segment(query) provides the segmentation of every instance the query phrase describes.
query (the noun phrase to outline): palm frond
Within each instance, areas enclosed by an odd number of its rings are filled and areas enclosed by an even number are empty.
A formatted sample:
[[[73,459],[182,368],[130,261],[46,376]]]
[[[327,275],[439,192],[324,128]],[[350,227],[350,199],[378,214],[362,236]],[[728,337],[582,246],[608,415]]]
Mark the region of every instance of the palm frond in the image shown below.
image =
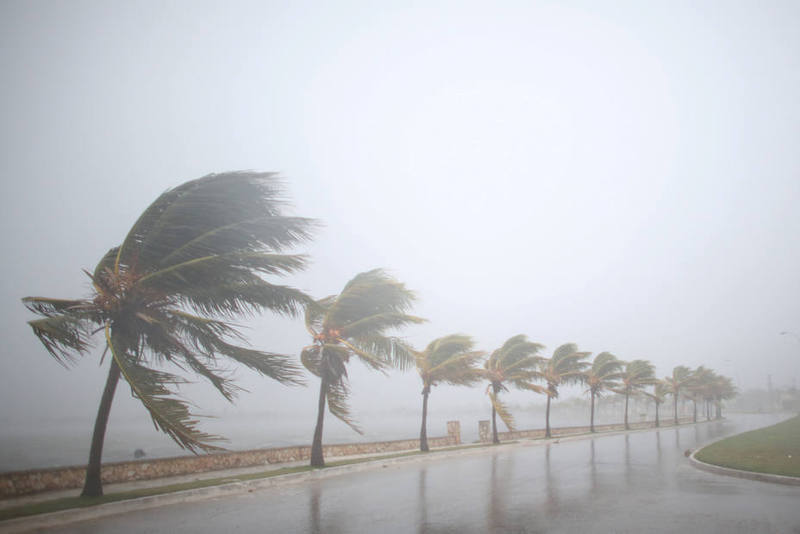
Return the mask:
[[[497,395],[490,391],[488,394],[492,404],[497,414],[505,424],[510,432],[515,430],[515,421],[507,406],[501,401],[499,399]]]
[[[327,393],[328,408],[331,413],[349,426],[357,433],[363,434],[362,430],[354,420],[347,402],[349,397],[349,387],[346,382],[346,378],[343,377],[338,380],[329,383]]]
[[[134,267],[140,272],[153,270],[154,265],[163,268],[162,260],[184,261],[188,258],[209,255],[227,254],[233,251],[267,249],[276,251],[309,238],[311,221],[295,218],[282,218],[279,211],[287,204],[283,198],[283,186],[274,174],[254,172],[231,172],[209,175],[186,183],[161,195],[142,214],[132,228],[118,251],[115,270],[119,272],[119,265]],[[263,221],[268,218],[275,218],[269,223]]]
[[[134,397],[140,400],[148,411],[156,427],[168,435],[180,446],[196,454],[198,450],[208,451],[222,450],[222,448],[211,444],[223,439],[200,431],[196,428],[197,421],[193,419],[185,402],[175,397],[169,386],[186,382],[173,374],[151,369],[141,364],[136,356],[123,349],[117,348],[113,340],[113,335],[107,326],[106,338],[112,357],[121,370],[123,376],[130,386]]]

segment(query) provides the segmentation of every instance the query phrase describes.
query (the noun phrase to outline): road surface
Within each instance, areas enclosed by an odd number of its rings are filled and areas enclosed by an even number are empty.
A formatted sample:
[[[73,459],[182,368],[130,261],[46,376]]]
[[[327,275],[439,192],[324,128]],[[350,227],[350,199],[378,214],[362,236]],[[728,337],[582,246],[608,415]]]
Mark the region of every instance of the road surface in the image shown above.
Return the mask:
[[[434,533],[639,532],[800,533],[800,487],[775,485],[705,473],[690,466],[683,452],[723,436],[771,424],[781,419],[774,416],[736,416],[724,421],[555,443],[524,443],[467,456],[437,457],[302,483],[284,485],[237,496],[158,508],[64,526],[47,532],[72,533],[117,532],[222,533],[244,532],[305,533]]]

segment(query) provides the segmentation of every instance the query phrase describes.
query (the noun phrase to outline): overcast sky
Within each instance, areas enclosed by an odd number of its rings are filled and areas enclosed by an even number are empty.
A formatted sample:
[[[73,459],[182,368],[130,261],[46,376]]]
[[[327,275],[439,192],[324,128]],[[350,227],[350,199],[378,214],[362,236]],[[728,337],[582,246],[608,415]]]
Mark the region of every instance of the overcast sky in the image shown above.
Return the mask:
[[[0,416],[19,419],[74,415],[93,420],[105,373],[94,354],[68,372],[49,357],[25,323],[32,318],[19,301],[22,296],[81,297],[90,291],[82,268],[92,269],[106,250],[120,242],[140,212],[164,190],[207,173],[243,169],[278,171],[284,176],[297,213],[325,223],[314,242],[300,249],[314,260],[308,271],[285,281],[320,297],[336,292],[357,272],[384,266],[420,295],[416,312],[430,322],[403,332],[417,346],[454,331],[474,335],[480,347],[490,351],[520,332],[552,349],[564,342],[576,342],[584,350],[652,360],[663,377],[676,365],[706,365],[734,378],[740,386],[790,385],[800,371],[800,338],[778,335],[784,329],[800,334],[800,5],[796,2],[294,2],[4,1],[0,6],[2,247],[5,258],[0,296]],[[413,374],[380,377],[355,366],[352,372],[356,409],[418,406],[420,384]],[[314,414],[317,381],[309,389],[291,390],[237,370],[249,393],[240,398],[242,410],[284,406]],[[295,354],[309,341],[301,322],[266,317],[250,323],[254,347]],[[430,403],[487,403],[483,389],[441,388]],[[146,415],[120,386],[113,412]],[[225,403],[204,390],[196,401],[207,413],[219,412]]]

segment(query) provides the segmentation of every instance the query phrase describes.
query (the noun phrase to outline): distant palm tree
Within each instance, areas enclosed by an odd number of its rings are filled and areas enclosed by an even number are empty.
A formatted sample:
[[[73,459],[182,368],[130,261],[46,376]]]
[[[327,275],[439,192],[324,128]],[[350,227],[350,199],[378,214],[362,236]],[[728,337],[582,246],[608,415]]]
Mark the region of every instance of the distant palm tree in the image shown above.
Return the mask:
[[[673,396],[674,408],[674,424],[679,426],[678,411],[678,402],[680,394],[683,391],[691,384],[691,370],[685,366],[676,366],[673,370],[672,375],[664,378],[663,381],[665,385],[667,393]]]
[[[320,387],[317,420],[312,445],[310,464],[316,467],[324,467],[322,437],[326,400],[329,411],[357,432],[362,433],[361,429],[352,420],[347,401],[349,394],[346,365],[353,355],[371,369],[383,371],[390,367],[405,368],[413,364],[413,358],[404,344],[393,337],[386,335],[386,331],[424,321],[407,313],[415,299],[414,293],[380,269],[374,269],[357,275],[347,283],[340,294],[326,297],[311,304],[306,308],[306,326],[315,343],[302,349],[301,360],[304,366],[320,379]]]
[[[547,383],[546,427],[545,438],[551,438],[550,419],[550,409],[551,399],[558,398],[558,386],[564,385],[584,383],[586,379],[585,370],[590,364],[584,360],[592,353],[586,352],[578,352],[577,344],[567,343],[558,347],[550,359],[542,359],[535,375],[536,379]]]
[[[422,421],[420,435],[420,450],[424,452],[429,450],[426,427],[428,398],[432,387],[442,382],[454,385],[471,385],[481,380],[482,376],[479,369],[475,367],[476,363],[485,356],[486,352],[473,350],[474,342],[470,336],[455,334],[436,339],[429,344],[424,351],[414,351],[409,349],[415,360],[416,366],[423,383],[423,398]]]
[[[518,335],[510,338],[498,349],[492,352],[484,364],[483,377],[489,381],[487,392],[492,404],[492,421],[493,443],[499,443],[496,420],[496,415],[499,415],[510,431],[514,431],[514,420],[507,408],[499,399],[500,391],[508,391],[508,385],[512,385],[517,388],[542,393],[546,393],[543,387],[530,383],[536,372],[536,367],[542,358],[536,355],[544,345],[528,341],[525,335]]]
[[[600,397],[604,391],[612,390],[621,386],[618,382],[622,375],[622,368],[624,363],[616,358],[613,354],[607,352],[603,352],[596,356],[590,368],[586,370],[586,383],[591,396],[591,408],[590,431],[595,432],[594,422],[595,410],[595,399]]]
[[[628,411],[629,397],[643,390],[646,386],[656,384],[655,371],[653,364],[645,360],[634,360],[625,364],[623,375],[621,378],[621,387],[616,391],[625,396],[625,406],[624,419],[625,429],[630,429],[628,415]]]
[[[218,365],[218,356],[230,358],[280,382],[292,384],[300,383],[299,369],[284,356],[232,345],[230,340],[243,341],[238,329],[228,320],[265,309],[291,316],[310,300],[298,290],[268,283],[261,275],[284,275],[305,267],[304,257],[284,254],[283,250],[309,238],[310,219],[283,216],[282,186],[272,173],[233,172],[211,175],[188,182],[159,196],[141,215],[120,245],[108,251],[91,274],[92,293],[87,299],[71,300],[31,297],[22,300],[29,309],[43,318],[28,322],[51,355],[65,365],[89,350],[92,334],[102,331],[111,362],[95,425],[82,496],[102,496],[101,461],[105,432],[114,394],[121,375],[130,386],[133,394],[147,409],[156,427],[171,437],[178,445],[193,452],[219,449],[212,442],[222,439],[199,431],[185,401],[175,397],[171,386],[184,382],[179,376],[153,368],[167,361],[206,378],[229,401],[238,390]]]
[[[661,380],[657,380],[654,384],[653,393],[644,392],[646,396],[650,397],[655,402],[655,427],[660,427],[659,412],[659,408],[662,403],[665,402],[667,393],[667,385]]]
[[[716,410],[715,419],[722,419],[722,401],[736,397],[737,393],[737,389],[730,378],[725,376],[717,375],[712,386],[712,392]]]
[[[687,387],[689,393],[693,402],[693,422],[697,423],[697,400],[705,401],[706,420],[710,420],[710,414],[708,408],[712,385],[717,375],[710,369],[700,366],[692,372],[691,380]]]

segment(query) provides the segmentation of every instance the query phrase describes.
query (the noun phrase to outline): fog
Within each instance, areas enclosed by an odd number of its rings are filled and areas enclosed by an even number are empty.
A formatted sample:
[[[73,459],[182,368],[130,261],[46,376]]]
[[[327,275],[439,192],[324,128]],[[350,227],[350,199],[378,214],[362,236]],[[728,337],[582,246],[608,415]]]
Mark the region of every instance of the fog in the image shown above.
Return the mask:
[[[664,377],[677,365],[706,366],[731,377],[740,388],[792,385],[800,370],[800,339],[780,331],[800,333],[800,217],[796,211],[800,197],[800,6],[793,2],[507,2],[499,6],[465,2],[374,3],[368,2],[74,2],[6,1],[0,5],[0,67],[3,73],[0,165],[4,263],[0,299],[0,420],[5,438],[42,445],[48,429],[68,427],[86,447],[106,371],[98,366],[101,345],[68,372],[49,356],[25,323],[32,318],[19,301],[27,295],[72,298],[90,293],[84,268],[92,270],[106,250],[120,242],[139,214],[164,190],[211,172],[252,169],[281,172],[296,213],[324,223],[312,243],[298,249],[313,260],[307,271],[284,280],[319,298],[339,291],[355,273],[382,266],[418,293],[414,312],[429,321],[400,333],[420,348],[434,338],[459,331],[474,336],[480,348],[490,351],[520,332],[547,346],[546,355],[563,342],[575,342],[583,350],[651,360]],[[233,449],[252,443],[234,436],[258,434],[260,444],[311,440],[319,383],[310,376],[308,388],[288,388],[237,368],[238,382],[247,389],[233,407],[204,384],[183,389],[200,414],[220,416],[204,427],[230,435]],[[414,372],[381,375],[354,364],[350,372],[353,412],[368,434],[389,414],[419,413],[421,383]],[[491,410],[484,389],[438,386],[430,397],[431,435],[444,434],[442,420],[455,417],[471,428]],[[253,347],[295,355],[310,340],[301,322],[267,315],[245,323]],[[127,423],[155,435],[146,412],[121,383],[111,412],[109,440]],[[545,400],[530,393],[513,392],[506,398],[519,409]],[[305,423],[306,436],[275,423],[280,414]],[[409,415],[396,437],[414,437],[420,423]],[[328,416],[325,438],[348,435]],[[578,387],[561,396],[583,395]]]

